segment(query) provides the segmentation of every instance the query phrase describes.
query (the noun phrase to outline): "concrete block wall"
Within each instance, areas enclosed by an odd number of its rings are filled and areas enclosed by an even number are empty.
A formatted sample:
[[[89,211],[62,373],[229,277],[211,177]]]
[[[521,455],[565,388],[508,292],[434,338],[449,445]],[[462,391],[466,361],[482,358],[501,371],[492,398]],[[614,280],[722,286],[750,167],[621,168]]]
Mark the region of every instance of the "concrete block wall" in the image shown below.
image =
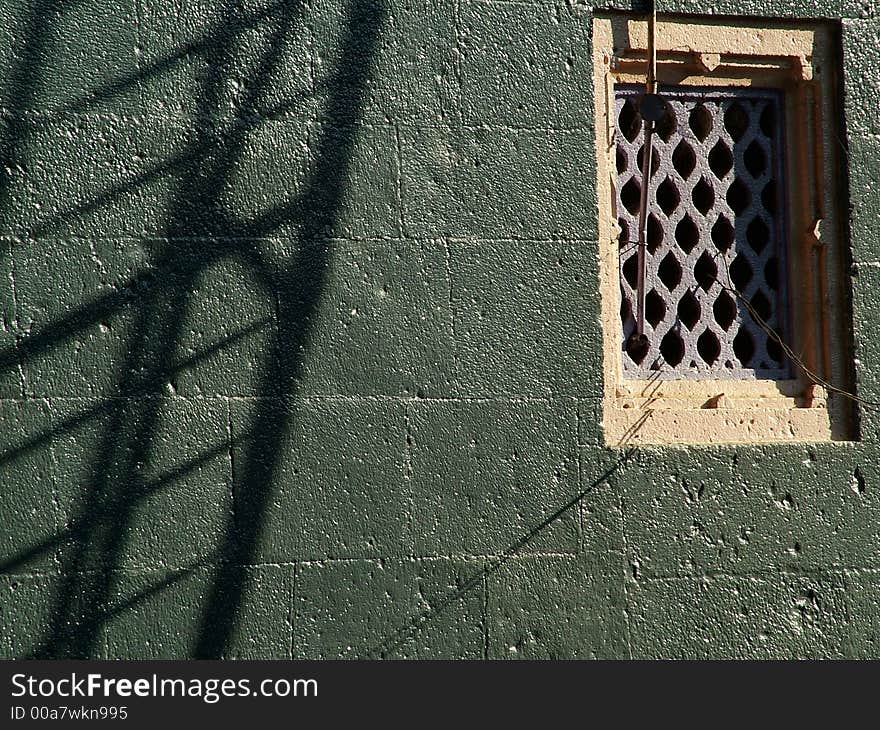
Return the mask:
[[[861,443],[812,446],[641,449],[630,456],[602,446],[590,3],[546,0],[1,0],[0,10],[0,657],[234,658],[875,657],[880,653],[880,483],[876,410],[863,412]],[[880,348],[872,334],[880,272],[880,21],[874,0],[750,0],[713,6],[716,12],[841,20],[853,241],[853,300],[859,393],[880,401]],[[706,5],[677,0],[660,4],[664,12],[699,12]]]

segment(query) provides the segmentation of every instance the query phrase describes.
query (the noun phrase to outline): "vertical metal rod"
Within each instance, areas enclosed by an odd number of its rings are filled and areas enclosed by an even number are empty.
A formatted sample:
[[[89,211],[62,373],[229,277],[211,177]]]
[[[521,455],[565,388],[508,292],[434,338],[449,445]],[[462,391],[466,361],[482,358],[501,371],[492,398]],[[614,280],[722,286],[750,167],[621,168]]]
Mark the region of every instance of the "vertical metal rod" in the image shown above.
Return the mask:
[[[647,262],[646,253],[648,210],[648,197],[652,160],[652,139],[654,131],[654,121],[645,119],[644,123],[644,137],[642,171],[642,182],[640,195],[637,262],[638,267],[637,278],[637,336],[644,336],[644,328],[646,289],[645,283]],[[656,7],[653,2],[648,22],[646,94],[656,94],[656,48],[655,41]]]

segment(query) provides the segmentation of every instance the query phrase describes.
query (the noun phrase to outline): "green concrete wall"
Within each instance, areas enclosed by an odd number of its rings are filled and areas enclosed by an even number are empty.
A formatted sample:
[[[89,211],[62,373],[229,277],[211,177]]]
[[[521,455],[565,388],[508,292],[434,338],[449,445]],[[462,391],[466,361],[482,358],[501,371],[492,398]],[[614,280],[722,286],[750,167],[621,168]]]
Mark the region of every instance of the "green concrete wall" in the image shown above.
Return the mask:
[[[815,446],[640,449],[628,459],[601,445],[601,380],[589,3],[555,0],[1,0],[0,5],[0,610],[0,655],[7,657],[490,657],[880,657],[880,420],[875,409],[862,413],[862,443]],[[716,12],[841,19],[853,242],[856,373],[860,395],[880,402],[880,340],[869,330],[880,314],[880,21],[875,0],[741,0],[714,4]],[[701,11],[706,3],[672,0],[661,11]]]

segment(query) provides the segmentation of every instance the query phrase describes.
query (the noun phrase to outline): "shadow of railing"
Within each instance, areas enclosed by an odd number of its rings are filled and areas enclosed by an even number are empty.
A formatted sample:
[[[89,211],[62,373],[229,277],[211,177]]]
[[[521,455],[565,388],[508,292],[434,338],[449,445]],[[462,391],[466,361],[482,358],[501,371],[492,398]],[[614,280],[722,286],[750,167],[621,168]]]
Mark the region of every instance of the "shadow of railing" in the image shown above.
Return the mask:
[[[8,170],[20,169],[20,163],[28,138],[28,126],[26,122],[26,113],[34,104],[41,79],[41,72],[43,68],[42,57],[47,47],[53,9],[81,4],[84,0],[35,0],[25,13],[22,31],[23,45],[5,80],[5,92],[0,103],[0,160]],[[0,175],[0,211],[4,210],[8,203],[12,174]]]
[[[270,337],[259,368],[257,397],[244,433],[234,446],[243,449],[242,477],[234,483],[234,504],[210,563],[215,568],[192,654],[200,658],[225,656],[248,588],[247,565],[253,563],[281,457],[280,445],[296,412],[277,406],[278,397],[295,395],[334,249],[329,245],[311,246],[312,239],[335,227],[339,215],[371,67],[386,11],[382,0],[352,0],[342,39],[339,65],[326,88],[327,98],[310,173],[297,196],[249,220],[229,213],[222,197],[253,129],[295,106],[295,102],[265,110],[270,81],[284,60],[284,44],[294,37],[304,7],[297,1],[276,3],[260,13],[242,11],[234,0],[222,4],[222,21],[200,40],[143,71],[144,76],[162,73],[180,58],[197,52],[208,70],[201,80],[192,138],[185,152],[158,165],[152,172],[123,184],[133,189],[165,174],[179,174],[177,190],[169,207],[165,234],[153,250],[148,274],[138,275],[122,290],[98,298],[20,338],[17,347],[0,352],[0,367],[10,368],[41,356],[87,327],[127,307],[133,319],[112,396],[65,420],[17,447],[0,454],[0,463],[42,447],[86,422],[100,418],[105,422],[79,509],[65,530],[4,560],[2,570],[13,570],[39,554],[61,548],[61,579],[43,641],[32,655],[43,658],[87,658],[99,653],[98,642],[107,621],[126,607],[113,598],[114,574],[120,569],[130,528],[144,499],[234,445],[225,442],[146,482],[140,470],[155,457],[160,420],[167,401],[162,392],[172,374],[261,329]],[[192,311],[198,278],[212,266],[234,262],[245,267],[277,314],[277,322],[260,321],[182,362],[177,356]],[[221,110],[228,114],[225,70],[237,59],[240,33],[257,23],[269,23],[269,41],[252,59],[251,77],[230,121],[222,121]],[[57,222],[72,220],[122,193],[112,188],[47,220],[36,232],[51,230]],[[257,243],[283,226],[296,232],[286,258],[271,261]],[[74,114],[142,79],[140,74],[116,81],[64,109]],[[11,126],[3,143],[15,154],[20,141]],[[20,87],[34,71],[26,68],[16,83]],[[126,295],[133,286],[139,293],[136,299]]]
[[[221,550],[222,557],[203,616],[195,658],[223,657],[228,647],[247,583],[246,566],[253,562],[274,477],[282,457],[281,445],[294,413],[265,398],[259,402],[248,429],[250,443],[246,450],[236,497],[236,520],[229,523]],[[352,155],[356,128],[370,71],[369,64],[360,65],[356,59],[373,57],[385,11],[384,5],[371,3],[354,4],[341,48],[341,62],[331,83],[331,94],[325,114],[339,132],[330,134],[326,126],[318,145],[314,168],[298,203],[274,209],[260,219],[259,229],[269,231],[291,218],[296,222],[302,244],[332,227],[342,202],[343,184]],[[328,245],[310,249],[302,245],[291,263],[281,268],[277,282],[279,328],[261,377],[261,391],[268,394],[278,387],[285,394],[294,394],[304,361],[298,353],[306,351],[315,307],[325,283],[332,248]],[[301,275],[308,267],[316,273],[308,277]]]

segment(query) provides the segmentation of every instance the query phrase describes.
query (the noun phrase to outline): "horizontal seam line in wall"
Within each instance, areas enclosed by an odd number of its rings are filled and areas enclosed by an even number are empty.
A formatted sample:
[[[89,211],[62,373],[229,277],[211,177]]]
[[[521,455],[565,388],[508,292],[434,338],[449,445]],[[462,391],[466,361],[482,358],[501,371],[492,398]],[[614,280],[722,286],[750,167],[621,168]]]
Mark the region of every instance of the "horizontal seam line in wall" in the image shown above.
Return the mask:
[[[37,110],[22,112],[0,108],[0,121],[10,119],[32,123],[89,121],[114,123],[122,125],[129,123],[143,123],[155,121],[177,122],[198,126],[202,123],[205,131],[220,131],[247,122],[262,122],[275,125],[289,124],[301,126],[316,125],[335,131],[355,127],[359,130],[373,131],[393,128],[392,122],[396,122],[403,129],[423,130],[485,132],[490,130],[521,132],[593,133],[594,125],[587,120],[582,124],[565,126],[492,124],[478,123],[425,123],[415,116],[409,118],[397,116],[390,122],[379,123],[370,120],[344,125],[340,125],[322,118],[320,113],[311,114],[291,112],[281,117],[254,115],[232,121],[182,114],[128,114],[44,111]]]
[[[663,583],[690,582],[717,579],[715,578],[742,580],[746,579],[765,580],[780,576],[789,577],[818,578],[862,572],[874,571],[880,573],[880,568],[860,567],[829,566],[798,570],[794,569],[772,569],[757,571],[734,572],[726,571],[711,571],[663,575],[649,575],[641,574],[638,578],[634,579],[636,583]]]
[[[454,247],[478,244],[491,244],[508,243],[513,244],[536,243],[544,244],[551,243],[580,244],[597,245],[597,238],[555,235],[551,237],[543,238],[533,236],[513,238],[509,237],[448,236],[438,235],[428,236],[392,236],[340,237],[314,238],[291,245],[291,251],[314,246],[324,246],[329,244],[402,243],[431,243],[439,248],[444,241]],[[4,242],[25,244],[106,241],[134,243],[153,242],[182,241],[197,242],[250,241],[279,242],[290,241],[289,237],[281,235],[275,236],[241,236],[211,237],[206,236],[170,237],[147,234],[137,235],[104,236],[83,234],[74,234],[62,237],[51,236],[41,237],[0,233],[0,241]],[[149,265],[149,261],[143,261],[145,266]]]
[[[402,565],[414,563],[470,562],[474,563],[500,561],[525,561],[545,559],[582,560],[610,554],[622,558],[627,557],[622,550],[609,549],[574,552],[544,551],[540,552],[525,552],[508,555],[504,553],[457,553],[445,555],[429,555],[314,558],[272,562],[256,562],[239,565],[243,568],[291,568],[295,566],[307,566],[336,564],[340,565],[361,563]],[[651,576],[643,575],[632,580],[637,583],[660,583],[691,582],[717,578],[741,580],[748,579],[765,580],[780,576],[791,577],[816,578],[842,576],[846,574],[880,575],[880,567],[832,567],[806,570],[794,570],[786,569],[737,573],[725,571],[663,576]],[[126,575],[138,575],[146,573],[181,573],[213,568],[222,563],[216,562],[205,562],[197,565],[173,566],[152,565],[121,567],[106,571],[81,571],[76,575],[99,575],[107,572]],[[0,574],[0,581],[23,578],[58,578],[68,574],[59,569],[51,570],[34,570],[30,571]]]
[[[612,554],[621,558],[625,557],[624,552],[617,550],[570,552],[545,551],[541,552],[526,552],[508,555],[504,553],[472,554],[467,553],[446,555],[357,557],[312,558],[273,562],[257,562],[238,565],[243,568],[292,568],[296,566],[310,566],[334,564],[343,565],[366,563],[377,565],[385,564],[402,565],[418,563],[468,562],[477,563],[499,561],[525,561],[539,559],[555,559],[572,560]],[[223,563],[215,562],[204,562],[197,565],[171,566],[152,565],[119,567],[108,571],[79,571],[76,575],[102,575],[108,573],[124,575],[140,575],[146,573],[173,573],[196,572],[200,570],[213,568]],[[59,569],[55,571],[45,570],[0,574],[0,580],[20,578],[58,578],[69,574]]]
[[[0,398],[0,404],[8,404],[46,402],[49,406],[53,401],[77,403],[150,401],[209,402],[234,401],[247,402],[330,402],[395,402],[416,403],[420,402],[481,403],[537,403],[554,404],[567,402],[572,403],[580,401],[591,403],[601,401],[602,395],[590,396],[559,395],[537,396],[510,394],[502,394],[486,396],[432,396],[428,397],[389,395],[353,395],[327,394],[260,396],[236,396],[222,394],[187,395],[153,395],[124,397],[118,396],[79,396],[37,395],[26,397]]]

